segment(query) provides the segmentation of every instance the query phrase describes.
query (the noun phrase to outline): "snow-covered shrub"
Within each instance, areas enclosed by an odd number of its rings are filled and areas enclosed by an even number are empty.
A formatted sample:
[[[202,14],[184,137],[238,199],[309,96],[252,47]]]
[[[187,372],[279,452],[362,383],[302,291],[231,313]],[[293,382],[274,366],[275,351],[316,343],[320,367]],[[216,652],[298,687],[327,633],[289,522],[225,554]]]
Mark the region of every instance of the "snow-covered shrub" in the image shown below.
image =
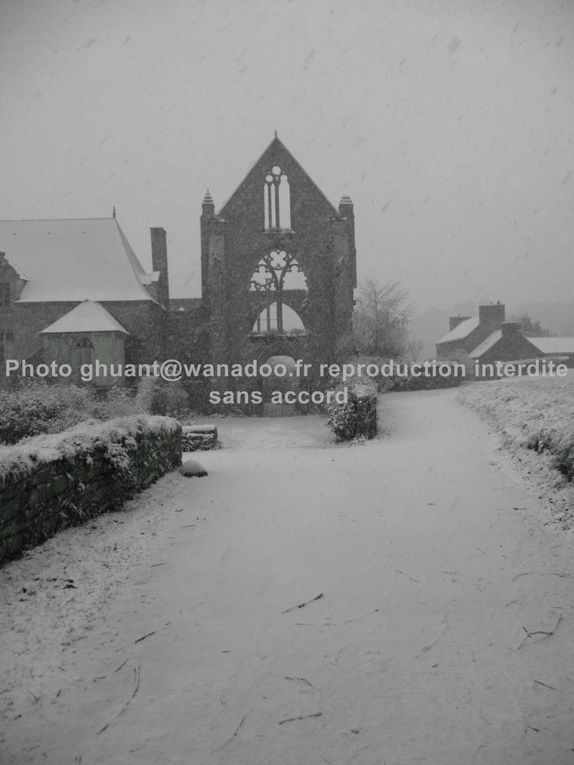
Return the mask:
[[[343,403],[330,403],[328,410],[328,424],[334,434],[337,441],[353,440],[359,437],[372,438],[377,434],[377,392],[373,386],[359,383],[347,385],[347,400]]]
[[[111,393],[104,399],[98,399],[93,388],[75,386],[71,384],[49,384],[44,381],[22,381],[15,390],[0,392],[0,443],[14,444],[24,438],[42,434],[60,432],[88,419],[104,420],[119,416],[133,414],[137,411],[133,401],[123,395]]]
[[[181,414],[189,410],[189,398],[182,384],[177,382],[167,382],[158,377],[150,376],[144,376],[139,383],[136,398],[136,404],[140,410],[152,414],[173,416]]]
[[[407,374],[403,375],[395,374],[391,376],[380,379],[380,383],[379,390],[386,392],[392,392],[415,391],[447,388],[459,386],[464,379],[462,375],[455,373],[455,366],[449,362],[441,361],[440,366],[443,371],[447,365],[450,369],[450,374],[433,374],[428,376]],[[402,367],[408,365],[400,363]]]

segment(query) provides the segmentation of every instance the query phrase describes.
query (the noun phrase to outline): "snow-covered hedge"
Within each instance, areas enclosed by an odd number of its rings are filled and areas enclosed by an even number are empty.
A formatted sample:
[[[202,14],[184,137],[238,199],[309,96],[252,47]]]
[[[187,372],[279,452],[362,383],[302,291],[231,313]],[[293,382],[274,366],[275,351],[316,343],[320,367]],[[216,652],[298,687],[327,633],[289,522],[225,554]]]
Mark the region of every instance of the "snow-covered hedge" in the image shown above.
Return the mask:
[[[332,403],[328,410],[328,424],[338,441],[352,440],[358,437],[373,438],[377,432],[377,392],[373,386],[359,383],[347,385],[347,403]]]
[[[480,416],[501,432],[506,446],[515,453],[520,449],[529,449],[549,456],[551,465],[562,473],[568,481],[574,481],[574,374],[564,378],[510,379],[497,382],[486,382],[469,386],[458,396],[461,402],[477,411]]]
[[[101,513],[118,508],[126,499],[181,463],[181,426],[176,420],[165,417],[141,415],[120,418],[103,423],[88,421],[61,433],[30,438],[14,446],[0,446],[0,562],[16,555],[26,547],[43,541],[63,527],[76,524]]]
[[[454,362],[440,361],[441,374],[434,374],[427,376],[415,374],[401,375],[395,374],[389,377],[380,379],[379,390],[386,392],[402,392],[428,390],[460,386],[464,379],[462,375],[457,374]],[[448,373],[446,368],[449,367]]]
[[[125,390],[120,389],[109,391],[105,399],[99,398],[93,388],[76,386],[71,384],[50,384],[41,380],[23,380],[15,390],[0,391],[0,444],[14,444],[25,438],[48,433],[58,433],[75,426],[83,421],[92,419],[102,421],[122,416],[134,415],[148,410],[138,409]]]

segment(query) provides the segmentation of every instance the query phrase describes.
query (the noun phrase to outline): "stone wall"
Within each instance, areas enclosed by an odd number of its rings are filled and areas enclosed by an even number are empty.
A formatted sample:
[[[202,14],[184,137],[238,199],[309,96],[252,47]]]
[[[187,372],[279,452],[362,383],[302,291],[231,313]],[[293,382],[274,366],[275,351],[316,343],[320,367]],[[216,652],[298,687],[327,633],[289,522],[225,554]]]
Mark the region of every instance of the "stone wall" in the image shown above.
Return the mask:
[[[120,508],[124,501],[181,464],[182,445],[180,424],[176,420],[165,417],[136,416],[121,418],[100,424],[82,425],[60,434],[36,437],[20,445],[0,448],[0,563],[16,556],[26,548],[40,543],[67,526],[76,525],[102,513]]]

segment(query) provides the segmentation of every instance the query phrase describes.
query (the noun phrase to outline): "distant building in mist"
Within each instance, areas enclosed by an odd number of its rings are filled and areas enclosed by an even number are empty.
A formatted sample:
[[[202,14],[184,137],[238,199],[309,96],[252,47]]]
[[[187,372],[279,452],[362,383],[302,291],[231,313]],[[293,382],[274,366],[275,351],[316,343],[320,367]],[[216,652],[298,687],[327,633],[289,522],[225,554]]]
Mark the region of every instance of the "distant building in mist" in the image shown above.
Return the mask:
[[[451,316],[449,320],[449,332],[436,343],[437,358],[463,361],[473,366],[474,362],[487,363],[499,361],[513,361],[539,358],[546,355],[535,343],[535,338],[528,338],[522,333],[520,322],[505,321],[505,305],[499,303],[479,306],[478,317],[460,316]]]

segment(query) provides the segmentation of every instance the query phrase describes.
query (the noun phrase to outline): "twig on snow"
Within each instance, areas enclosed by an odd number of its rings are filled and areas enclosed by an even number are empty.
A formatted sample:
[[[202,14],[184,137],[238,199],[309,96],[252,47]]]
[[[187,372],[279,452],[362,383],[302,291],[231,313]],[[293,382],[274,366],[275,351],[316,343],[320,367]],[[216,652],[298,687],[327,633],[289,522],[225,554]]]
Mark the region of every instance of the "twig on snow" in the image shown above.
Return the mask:
[[[308,719],[321,717],[323,713],[322,712],[318,712],[312,714],[288,718],[278,722],[279,725],[282,725],[286,723]]]
[[[139,689],[140,683],[140,673],[141,665],[139,665],[134,669],[135,681],[135,685],[131,695],[124,704],[118,713],[107,723],[98,731],[96,735],[100,735],[102,733],[114,722],[121,716],[136,695]]]
[[[542,636],[541,641],[553,636],[556,632],[562,619],[562,615],[560,614],[555,625],[553,629],[549,631],[537,630],[539,631],[531,631],[527,630],[527,628],[523,626],[523,630],[524,630],[526,634],[524,638],[518,647],[517,651],[525,644],[528,639],[537,636]]]
[[[545,687],[554,691],[558,691],[556,690],[558,689],[548,684],[538,680],[534,680],[534,683]]]
[[[156,634],[156,630],[155,630],[142,636],[134,641],[134,644],[136,644],[155,634]]]
[[[444,628],[441,632],[433,642],[423,647],[419,655],[419,656],[431,650],[438,642],[444,635],[448,629],[448,626],[446,617],[442,617],[441,621],[444,626]]]
[[[296,677],[286,676],[285,679],[291,681],[297,681],[305,683],[307,685],[312,688],[313,686],[306,678],[302,677]]]
[[[236,738],[246,719],[247,712],[240,721],[232,735],[222,744],[214,751],[217,752],[224,748],[226,746],[235,738]]]
[[[324,593],[321,593],[309,600],[296,605],[285,610],[281,613],[287,613],[304,607],[309,604],[314,602],[324,597]]]
[[[113,669],[113,673],[116,673],[122,669],[129,660],[129,657],[127,657],[114,671]]]

